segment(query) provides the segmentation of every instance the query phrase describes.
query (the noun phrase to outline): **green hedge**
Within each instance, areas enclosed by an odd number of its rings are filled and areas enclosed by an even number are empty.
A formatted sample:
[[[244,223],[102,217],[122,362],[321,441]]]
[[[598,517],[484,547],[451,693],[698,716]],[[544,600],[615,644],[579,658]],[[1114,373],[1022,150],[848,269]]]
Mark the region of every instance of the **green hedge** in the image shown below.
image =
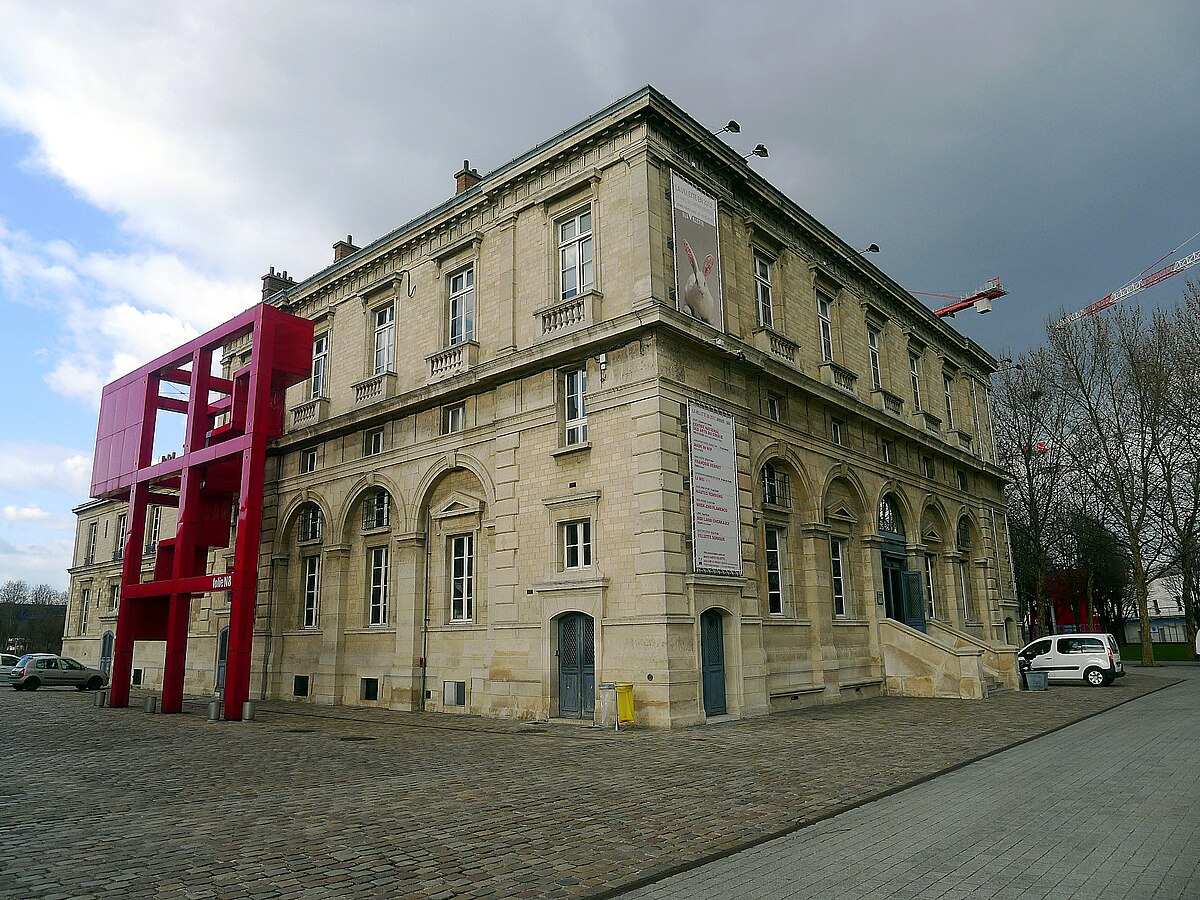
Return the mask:
[[[1156,661],[1192,661],[1196,659],[1194,649],[1189,643],[1153,643],[1154,657]],[[1134,663],[1141,661],[1141,643],[1137,644],[1126,644],[1121,646],[1121,656],[1123,661]]]

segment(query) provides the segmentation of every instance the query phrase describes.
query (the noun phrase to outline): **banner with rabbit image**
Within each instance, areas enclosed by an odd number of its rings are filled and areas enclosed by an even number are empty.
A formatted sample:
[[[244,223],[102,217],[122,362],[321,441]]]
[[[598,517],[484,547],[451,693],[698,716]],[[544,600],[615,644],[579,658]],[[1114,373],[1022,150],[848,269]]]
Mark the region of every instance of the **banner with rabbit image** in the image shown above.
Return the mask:
[[[716,199],[673,171],[671,177],[671,196],[674,246],[676,303],[679,310],[719,330],[724,330],[723,306]]]

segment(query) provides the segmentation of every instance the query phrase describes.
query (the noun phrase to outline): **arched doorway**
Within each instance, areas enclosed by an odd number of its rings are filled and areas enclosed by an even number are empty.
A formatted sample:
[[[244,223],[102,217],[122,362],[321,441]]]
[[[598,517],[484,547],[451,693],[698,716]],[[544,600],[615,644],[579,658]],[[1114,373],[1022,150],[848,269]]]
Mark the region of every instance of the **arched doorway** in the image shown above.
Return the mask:
[[[917,630],[925,631],[925,604],[920,573],[907,571],[905,526],[897,501],[892,495],[888,494],[881,499],[878,511],[878,530],[881,541],[881,558],[886,616]]]
[[[226,669],[228,652],[229,630],[228,625],[219,631],[217,650],[216,668],[215,691],[219,693],[224,690]]]
[[[558,686],[558,716],[565,718],[587,718],[593,716],[595,705],[595,664],[594,621],[591,616],[581,613],[568,613],[558,620],[557,680]]]
[[[111,630],[105,632],[102,638],[100,661],[99,668],[106,676],[110,674],[111,670],[115,638],[114,634]]]
[[[706,716],[723,715],[727,713],[725,683],[723,629],[722,615],[717,609],[710,609],[700,616],[700,633],[701,665],[704,711]]]

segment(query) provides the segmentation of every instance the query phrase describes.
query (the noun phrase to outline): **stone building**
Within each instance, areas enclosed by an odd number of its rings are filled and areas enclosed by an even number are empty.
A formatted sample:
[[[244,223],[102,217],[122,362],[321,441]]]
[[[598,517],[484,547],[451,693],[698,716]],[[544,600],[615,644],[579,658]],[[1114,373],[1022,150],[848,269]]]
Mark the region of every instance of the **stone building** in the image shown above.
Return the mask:
[[[288,392],[288,428],[268,464],[252,693],[260,696],[501,716],[591,718],[600,682],[632,682],[638,723],[676,726],[882,693],[981,698],[996,683],[1014,684],[1012,644],[1019,640],[1000,471],[995,464],[987,385],[996,361],[748,167],[743,158],[653,88],[645,87],[483,177],[464,163],[452,199],[363,247],[339,240],[331,266],[299,282],[273,271],[264,278],[264,300],[314,320],[313,376]],[[96,662],[112,629],[120,508],[106,502],[81,505],[65,652]],[[217,690],[228,598],[214,593],[193,599],[186,688],[199,694]],[[138,644],[134,666],[148,687],[161,675],[161,645]]]

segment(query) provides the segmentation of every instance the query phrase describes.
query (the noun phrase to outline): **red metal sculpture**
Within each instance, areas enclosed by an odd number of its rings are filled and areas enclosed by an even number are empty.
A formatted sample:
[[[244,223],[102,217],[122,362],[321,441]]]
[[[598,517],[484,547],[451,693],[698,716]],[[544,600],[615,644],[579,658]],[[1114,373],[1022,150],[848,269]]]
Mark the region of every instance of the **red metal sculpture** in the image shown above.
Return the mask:
[[[190,605],[193,594],[231,590],[229,638],[224,696],[224,718],[240,721],[244,701],[248,700],[266,452],[268,443],[283,434],[285,389],[310,375],[313,322],[261,304],[103,388],[90,494],[97,499],[123,499],[129,502],[123,561],[121,592],[111,677],[110,706],[128,706],[134,643],[139,640],[167,641],[161,711],[180,712],[182,705]],[[178,507],[176,536],[157,542],[152,580],[141,582],[142,539],[149,504]],[[186,416],[182,453],[153,462],[156,421],[160,410]],[[233,570],[208,573],[209,550],[229,546],[234,501],[238,502]],[[250,353],[249,361],[226,378],[212,374],[214,355],[236,343],[237,354]],[[164,383],[185,387],[185,397],[164,396],[159,389]]]

